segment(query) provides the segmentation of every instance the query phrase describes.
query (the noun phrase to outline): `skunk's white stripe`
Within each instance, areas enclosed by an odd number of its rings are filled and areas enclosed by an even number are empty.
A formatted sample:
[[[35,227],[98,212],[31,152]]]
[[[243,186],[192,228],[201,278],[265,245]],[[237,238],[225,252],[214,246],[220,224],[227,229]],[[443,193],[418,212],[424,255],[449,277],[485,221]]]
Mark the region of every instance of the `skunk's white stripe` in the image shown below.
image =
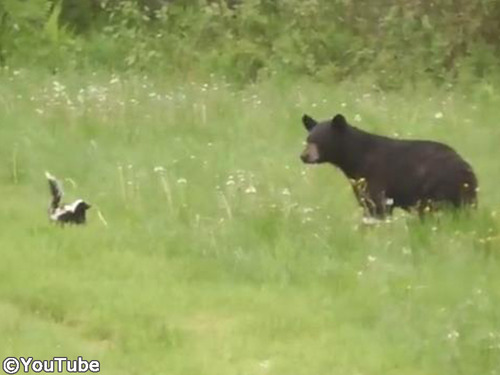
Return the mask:
[[[82,199],[79,199],[74,202],[73,203],[64,205],[63,209],[67,212],[67,211],[71,211],[73,213],[75,212],[77,208],[80,204],[84,203]]]

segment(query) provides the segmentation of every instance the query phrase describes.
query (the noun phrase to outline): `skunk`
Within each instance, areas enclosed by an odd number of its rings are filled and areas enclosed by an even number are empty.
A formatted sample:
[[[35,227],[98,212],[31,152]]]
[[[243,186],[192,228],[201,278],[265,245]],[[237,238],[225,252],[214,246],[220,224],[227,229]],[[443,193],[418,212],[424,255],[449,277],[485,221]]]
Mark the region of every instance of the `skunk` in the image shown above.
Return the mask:
[[[49,208],[49,216],[50,220],[62,224],[70,223],[71,224],[84,224],[86,221],[86,211],[92,206],[81,199],[79,199],[70,204],[61,205],[61,201],[63,194],[63,192],[60,184],[58,180],[48,172],[44,172],[48,181],[52,199]]]

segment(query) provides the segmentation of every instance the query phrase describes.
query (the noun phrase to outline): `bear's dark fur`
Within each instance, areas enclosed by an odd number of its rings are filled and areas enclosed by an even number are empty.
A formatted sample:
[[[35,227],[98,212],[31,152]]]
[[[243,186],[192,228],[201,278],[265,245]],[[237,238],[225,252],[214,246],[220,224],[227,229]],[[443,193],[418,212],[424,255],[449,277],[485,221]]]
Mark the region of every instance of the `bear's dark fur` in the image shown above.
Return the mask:
[[[450,147],[439,142],[420,140],[400,140],[369,133],[348,124],[343,115],[339,114],[330,120],[318,122],[305,114],[302,119],[304,125],[309,132],[306,148],[300,157],[304,163],[321,163],[328,162],[340,168],[350,181],[358,201],[365,209],[365,215],[380,218],[392,213],[393,208],[398,207],[406,210],[417,209],[420,214],[444,206],[458,208],[466,206],[477,206],[477,179],[470,165]]]

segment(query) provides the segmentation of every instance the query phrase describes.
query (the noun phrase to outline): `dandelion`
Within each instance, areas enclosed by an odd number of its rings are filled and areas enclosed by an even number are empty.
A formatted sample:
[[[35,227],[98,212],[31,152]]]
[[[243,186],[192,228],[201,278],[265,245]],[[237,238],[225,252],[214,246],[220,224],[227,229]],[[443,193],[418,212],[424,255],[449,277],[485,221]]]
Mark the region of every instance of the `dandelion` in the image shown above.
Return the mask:
[[[265,370],[268,370],[269,369],[271,365],[271,361],[269,360],[265,360],[259,363],[259,367]]]
[[[437,112],[438,113],[435,113],[434,117],[436,118],[434,119],[439,119],[443,118],[443,113],[441,112]]]
[[[366,216],[362,218],[362,222],[363,224],[368,226],[375,225],[379,224],[381,222],[377,218],[369,217]]]
[[[57,93],[61,93],[65,91],[65,86],[60,83],[57,81],[53,81],[53,90]]]
[[[455,330],[451,330],[447,335],[447,339],[451,341],[456,341],[460,336],[459,332]]]
[[[252,185],[248,186],[245,190],[245,193],[248,194],[255,194],[257,192],[255,187]]]
[[[403,247],[402,249],[402,253],[405,255],[410,255],[411,253],[411,249],[406,247]]]
[[[342,108],[344,108],[348,105],[344,102],[342,102],[341,105]]]
[[[283,189],[281,194],[285,196],[290,196],[291,194],[289,189],[287,188],[285,188]]]

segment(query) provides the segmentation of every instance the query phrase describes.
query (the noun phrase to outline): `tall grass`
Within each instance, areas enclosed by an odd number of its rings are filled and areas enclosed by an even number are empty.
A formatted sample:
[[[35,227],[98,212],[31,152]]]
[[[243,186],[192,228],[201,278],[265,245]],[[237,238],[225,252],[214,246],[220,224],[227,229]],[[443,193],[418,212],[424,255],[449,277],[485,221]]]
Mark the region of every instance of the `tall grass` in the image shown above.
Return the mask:
[[[419,89],[387,94],[367,85],[351,83],[328,86],[302,81],[265,82],[239,90],[220,79],[193,82],[142,75],[67,74],[48,77],[24,70],[4,70],[0,77],[0,194],[2,198],[0,248],[0,357],[28,355],[41,359],[63,356],[101,360],[102,374],[493,374],[500,372],[499,287],[500,279],[498,193],[499,96],[487,85],[468,89]],[[341,111],[358,127],[389,135],[440,140],[452,145],[476,168],[480,182],[480,209],[470,217],[440,216],[424,222],[400,212],[392,223],[371,228],[360,227],[361,213],[343,176],[330,166],[307,167],[298,158],[305,135],[299,117],[305,112],[322,119]],[[59,228],[47,222],[48,187],[43,174],[47,169],[63,181],[67,199],[82,197],[92,204],[88,226]]]

